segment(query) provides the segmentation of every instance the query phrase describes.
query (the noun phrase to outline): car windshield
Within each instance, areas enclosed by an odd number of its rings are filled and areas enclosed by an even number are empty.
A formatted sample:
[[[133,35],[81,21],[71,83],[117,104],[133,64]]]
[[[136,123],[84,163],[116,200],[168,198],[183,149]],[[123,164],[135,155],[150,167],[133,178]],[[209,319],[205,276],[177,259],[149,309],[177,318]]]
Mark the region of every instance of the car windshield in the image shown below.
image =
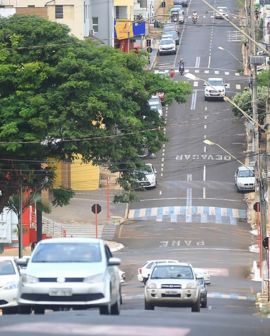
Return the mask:
[[[68,263],[79,262],[83,263],[96,262],[101,262],[101,256],[100,245],[97,243],[88,244],[90,243],[70,243],[43,243],[37,246],[32,259],[32,263]]]
[[[252,170],[248,170],[249,169],[245,170],[240,170],[238,174],[239,177],[254,177],[254,171]]]
[[[171,39],[164,39],[166,40],[162,40],[160,41],[160,45],[167,45],[172,44],[175,42]]]
[[[140,169],[136,170],[135,169],[135,174],[140,176],[141,175],[149,174],[153,173],[153,168],[152,170],[151,166],[147,165],[146,166]]]
[[[192,279],[194,278],[193,273],[191,267],[187,266],[183,266],[175,265],[177,266],[167,265],[161,265],[155,267],[151,275],[151,279]]]
[[[208,85],[211,86],[224,86],[223,80],[211,79],[209,80],[208,81]]]
[[[150,105],[155,104],[160,104],[160,98],[158,97],[152,97],[151,99],[150,97],[149,103]]]
[[[5,261],[0,261],[0,275],[11,275],[16,274],[15,268],[14,267],[11,261],[9,260],[3,260]]]

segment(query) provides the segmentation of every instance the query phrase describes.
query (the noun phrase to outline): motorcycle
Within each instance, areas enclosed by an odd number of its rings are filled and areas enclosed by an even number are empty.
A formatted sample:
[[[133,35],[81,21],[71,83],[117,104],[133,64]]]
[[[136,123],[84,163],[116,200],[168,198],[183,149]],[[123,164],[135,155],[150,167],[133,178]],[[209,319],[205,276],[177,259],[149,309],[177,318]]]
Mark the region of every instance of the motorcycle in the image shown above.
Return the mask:
[[[192,18],[193,25],[194,24],[196,24],[198,19],[198,16],[197,15],[193,15]]]
[[[184,66],[185,65],[181,64],[179,66],[179,72],[181,76],[184,74]]]

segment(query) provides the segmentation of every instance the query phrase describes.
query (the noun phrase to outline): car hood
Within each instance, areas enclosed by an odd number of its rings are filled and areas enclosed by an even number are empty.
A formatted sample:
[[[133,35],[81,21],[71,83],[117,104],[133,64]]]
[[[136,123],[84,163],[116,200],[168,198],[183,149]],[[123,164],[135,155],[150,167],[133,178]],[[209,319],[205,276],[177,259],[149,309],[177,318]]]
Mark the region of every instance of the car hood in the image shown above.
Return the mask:
[[[225,90],[225,87],[221,85],[222,86],[206,86],[206,89],[209,90],[217,90],[222,91],[220,90]]]
[[[148,281],[148,283],[150,283],[152,282],[156,284],[158,288],[161,288],[161,285],[167,285],[165,284],[172,285],[182,285],[182,288],[185,288],[186,285],[193,282],[197,284],[196,280],[192,279],[151,279],[151,277]]]
[[[104,272],[105,268],[102,263],[51,263],[45,262],[47,263],[31,263],[27,268],[24,273],[34,276],[39,277],[60,277],[58,276],[65,277],[86,277],[93,274],[99,274]]]
[[[255,177],[237,177],[237,182],[239,183],[243,183],[241,184],[247,183],[251,184],[253,183],[254,185],[255,181]]]
[[[19,280],[19,275],[1,275],[0,278],[0,288],[4,285],[10,282],[18,282]]]

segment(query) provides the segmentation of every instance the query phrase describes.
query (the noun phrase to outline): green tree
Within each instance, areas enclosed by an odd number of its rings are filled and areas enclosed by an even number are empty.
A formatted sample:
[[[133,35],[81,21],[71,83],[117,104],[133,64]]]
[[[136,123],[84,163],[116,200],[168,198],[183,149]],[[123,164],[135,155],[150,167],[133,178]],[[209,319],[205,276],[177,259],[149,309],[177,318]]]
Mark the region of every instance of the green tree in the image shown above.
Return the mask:
[[[147,102],[150,96],[158,89],[164,91],[169,102],[175,99],[179,102],[184,102],[191,90],[190,84],[183,82],[176,82],[144,70],[146,62],[145,57],[134,53],[126,54],[109,47],[100,45],[92,41],[81,41],[71,36],[67,27],[35,16],[22,16],[16,15],[9,18],[0,18],[0,180],[0,187],[2,194],[0,198],[0,212],[12,194],[17,194],[20,186],[39,192],[44,188],[51,189],[55,178],[55,160],[73,160],[80,154],[84,162],[92,162],[96,165],[105,165],[112,171],[121,171],[121,176],[119,181],[124,188],[129,189],[130,170],[143,164],[137,155],[145,141],[153,152],[158,151],[165,140],[163,130],[164,122],[155,111],[150,110]]]
[[[257,100],[258,116],[258,120],[261,125],[262,123],[263,125],[266,112],[266,102],[268,94],[268,88],[264,86],[258,86],[257,89]],[[252,96],[250,91],[248,90],[244,90],[234,96],[233,100],[236,104],[238,106],[249,115],[252,117]],[[235,107],[233,107],[233,112],[235,116],[237,116],[242,117],[243,115],[240,110]]]

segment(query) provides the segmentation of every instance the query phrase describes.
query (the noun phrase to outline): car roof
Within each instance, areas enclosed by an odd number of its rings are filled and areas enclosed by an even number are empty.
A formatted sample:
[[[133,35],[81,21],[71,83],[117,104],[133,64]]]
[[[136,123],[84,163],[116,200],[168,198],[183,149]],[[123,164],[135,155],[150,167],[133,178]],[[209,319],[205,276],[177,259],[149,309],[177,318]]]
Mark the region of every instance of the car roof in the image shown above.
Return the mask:
[[[163,262],[169,261],[173,261],[174,263],[174,261],[178,263],[179,261],[178,260],[170,259],[155,259],[153,260],[147,260],[146,263],[157,262],[161,262],[165,261]]]
[[[9,260],[16,262],[15,261],[15,257],[13,256],[0,256],[0,261]]]
[[[162,41],[172,41],[170,42],[175,43],[173,39],[171,38],[163,38],[160,40],[160,44]]]
[[[45,239],[39,242],[39,244],[48,243],[48,244],[55,243],[101,243],[102,241],[102,239],[90,238],[70,237],[66,238],[67,237],[63,237],[61,238],[57,238]]]
[[[254,167],[242,166],[241,166],[237,168],[239,169],[237,170],[243,170],[241,171],[248,170],[254,170]]]
[[[172,265],[173,266],[188,266],[192,268],[192,265],[188,263],[179,262],[173,263],[175,262],[170,262],[166,263],[160,263],[154,266],[158,267],[161,266],[166,266],[164,265],[168,266]]]

